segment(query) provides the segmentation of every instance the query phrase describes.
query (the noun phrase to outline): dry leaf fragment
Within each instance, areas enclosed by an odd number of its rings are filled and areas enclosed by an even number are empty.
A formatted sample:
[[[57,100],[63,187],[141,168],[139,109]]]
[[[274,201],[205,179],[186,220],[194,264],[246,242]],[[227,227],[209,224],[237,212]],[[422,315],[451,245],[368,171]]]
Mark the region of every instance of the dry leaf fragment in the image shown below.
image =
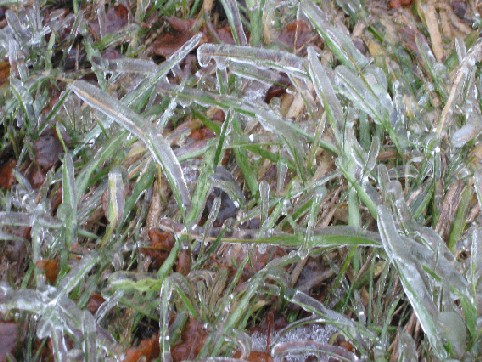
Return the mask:
[[[286,25],[280,34],[278,39],[292,49],[295,53],[299,52],[301,56],[306,55],[306,48],[310,45],[317,46],[321,48],[324,45],[320,37],[312,31],[312,29],[308,23],[302,20],[296,20]]]
[[[105,33],[101,35],[109,34],[113,34],[117,32],[123,28],[128,22],[128,9],[123,5],[116,5],[118,6],[109,7],[105,15]],[[95,39],[98,40],[101,38],[100,29],[100,25],[97,19],[90,23],[89,26],[91,32]]]
[[[391,0],[389,4],[390,9],[396,9],[401,7],[402,6],[406,7],[411,5],[412,4],[412,0]]]
[[[95,314],[100,306],[105,302],[105,300],[100,294],[94,293],[90,296],[88,303],[87,304],[87,309],[93,314]]]
[[[13,172],[14,167],[15,168],[16,164],[16,160],[12,159],[9,159],[8,161],[3,164],[0,168],[0,187],[7,189],[10,189],[14,183],[15,179]]]
[[[174,245],[174,238],[172,234],[167,232],[163,232],[157,229],[150,229],[148,232],[150,242],[147,246],[139,248],[142,255],[149,256],[152,260],[152,267],[157,270],[163,263],[165,261]]]
[[[43,259],[45,260],[40,260],[35,263],[35,265],[39,268],[44,271],[46,279],[50,284],[54,285],[57,279],[58,274],[59,270],[58,263],[56,260],[52,259]]]
[[[1,86],[8,81],[10,74],[10,63],[6,61],[1,61],[0,64],[0,86]]]
[[[194,140],[199,141],[214,137],[214,134],[209,128],[205,127],[200,127],[202,128],[195,129],[191,131],[190,138]]]
[[[52,166],[56,165],[59,160],[59,156],[63,151],[62,145],[58,138],[53,129],[49,129],[41,135],[34,143],[34,159],[35,163],[45,170],[49,170]]]
[[[155,359],[159,356],[160,352],[159,346],[158,335],[153,335],[150,339],[142,340],[139,346],[130,348],[126,351],[126,355],[123,361],[126,362],[136,362],[142,360],[149,362]]]
[[[206,338],[208,334],[207,330],[204,328],[204,324],[200,322],[193,318],[190,318],[187,323],[181,335],[181,343],[180,343],[173,347],[171,355],[174,362],[179,362],[187,360],[191,360],[196,358],[204,344]]]
[[[152,56],[157,56],[167,58],[180,49],[187,41],[193,37],[195,33],[191,30],[195,23],[195,20],[187,20],[174,17],[170,17],[168,20],[172,30],[171,32],[160,34],[156,38],[148,48],[148,53]],[[203,34],[203,37],[199,45],[200,45],[207,41],[207,37]]]
[[[1,321],[0,324],[0,361],[7,361],[7,354],[10,354],[14,355],[18,342],[18,327],[16,323],[6,322]]]
[[[175,265],[175,271],[184,275],[188,275],[191,270],[191,250],[189,249],[183,249],[179,251],[178,258]]]

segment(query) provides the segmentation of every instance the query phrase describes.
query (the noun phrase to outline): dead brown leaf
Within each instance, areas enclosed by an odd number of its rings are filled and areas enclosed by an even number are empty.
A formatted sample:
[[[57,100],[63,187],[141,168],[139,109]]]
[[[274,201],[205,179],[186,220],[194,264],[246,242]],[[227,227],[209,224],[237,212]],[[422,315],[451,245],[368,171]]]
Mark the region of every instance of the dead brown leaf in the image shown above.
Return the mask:
[[[10,74],[10,63],[6,61],[1,61],[0,64],[0,86],[1,86],[8,81]]]
[[[116,5],[108,9],[105,15],[105,34],[113,34],[117,32],[123,28],[128,22],[128,9],[123,5]],[[100,25],[97,19],[90,23],[89,26],[90,31],[96,40],[98,40],[101,38],[100,29]]]
[[[298,53],[302,56],[306,55],[306,50],[308,46],[317,46],[321,48],[323,46],[323,42],[319,35],[314,33],[310,25],[306,22],[302,20],[296,20],[286,25],[280,34],[278,39],[283,43],[287,45],[294,53]]]
[[[59,270],[58,261],[57,261],[53,259],[43,259],[45,260],[40,260],[35,263],[36,266],[43,271],[44,271],[46,279],[51,285],[54,285],[57,279],[58,274]]]
[[[140,251],[142,255],[151,257],[152,263],[152,267],[157,270],[163,263],[165,261],[174,245],[174,238],[172,234],[167,232],[163,232],[157,229],[149,229],[148,234],[150,241],[145,247],[141,247]]]
[[[59,156],[63,151],[62,145],[53,129],[47,129],[34,143],[34,162],[44,170],[47,170],[56,165],[59,160]]]
[[[18,342],[18,327],[16,323],[9,322],[5,322],[1,321],[0,324],[0,362],[7,361],[7,354],[15,355],[15,350],[17,346]]]
[[[389,7],[392,9],[396,9],[402,7],[402,6],[407,7],[411,5],[412,4],[412,0],[391,0],[389,3]]]
[[[91,294],[91,295],[87,304],[87,309],[93,314],[95,314],[100,306],[104,303],[105,299],[99,294],[95,293]]]
[[[178,362],[195,359],[201,350],[203,346],[208,333],[204,328],[202,323],[193,318],[190,318],[187,323],[181,335],[181,342],[173,347],[171,355],[174,362]]]
[[[14,183],[15,182],[15,178],[13,173],[13,169],[14,169],[17,163],[15,159],[9,159],[8,161],[3,164],[0,168],[0,187],[7,189],[10,189]]]
[[[150,339],[142,340],[139,346],[130,348],[126,351],[126,355],[123,361],[126,362],[130,362],[145,361],[149,362],[158,357],[160,353],[159,346],[158,335],[153,335]]]

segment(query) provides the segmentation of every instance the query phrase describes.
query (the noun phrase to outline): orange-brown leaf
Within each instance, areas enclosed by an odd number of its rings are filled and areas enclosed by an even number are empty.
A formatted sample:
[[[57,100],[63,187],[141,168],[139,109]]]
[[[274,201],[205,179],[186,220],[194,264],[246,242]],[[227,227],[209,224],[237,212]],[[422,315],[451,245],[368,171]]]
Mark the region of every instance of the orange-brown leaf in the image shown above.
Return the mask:
[[[100,294],[95,293],[91,294],[91,295],[87,304],[87,309],[93,314],[95,314],[96,313],[98,309],[105,300]]]
[[[245,359],[246,361],[251,362],[272,362],[273,360],[271,356],[268,353],[259,351],[251,351],[247,357]],[[241,358],[241,354],[238,350],[234,355],[233,357],[236,358]]]
[[[1,61],[0,64],[0,86],[1,86],[8,81],[10,74],[10,63],[5,61]]]
[[[14,183],[15,179],[14,175],[13,174],[13,170],[17,164],[15,159],[10,159],[4,164],[0,167],[0,187],[7,189],[10,189]]]
[[[174,238],[172,234],[167,232],[163,232],[157,229],[151,229],[147,232],[150,240],[149,244],[145,247],[141,247],[140,250],[141,254],[148,256],[152,259],[152,264],[153,268],[159,268],[168,256],[170,252],[174,245]]]
[[[35,263],[35,265],[39,268],[44,271],[46,279],[51,285],[55,284],[58,274],[59,270],[58,263],[56,260],[52,259],[43,259],[45,260],[40,260]]]
[[[139,346],[130,348],[126,351],[126,355],[124,361],[125,362],[136,362],[142,358],[143,359],[148,362],[158,357],[160,353],[159,346],[158,335],[153,335],[151,339],[143,340],[141,341]]]

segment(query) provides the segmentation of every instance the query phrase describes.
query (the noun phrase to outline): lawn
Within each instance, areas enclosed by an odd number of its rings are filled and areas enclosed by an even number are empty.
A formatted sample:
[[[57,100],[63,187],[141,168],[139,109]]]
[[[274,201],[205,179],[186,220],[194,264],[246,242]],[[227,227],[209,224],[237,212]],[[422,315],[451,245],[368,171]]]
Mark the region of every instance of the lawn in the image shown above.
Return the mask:
[[[391,361],[474,361],[482,359],[482,109],[482,5],[479,0],[300,0],[145,0],[112,2],[79,0],[0,1],[0,361]]]

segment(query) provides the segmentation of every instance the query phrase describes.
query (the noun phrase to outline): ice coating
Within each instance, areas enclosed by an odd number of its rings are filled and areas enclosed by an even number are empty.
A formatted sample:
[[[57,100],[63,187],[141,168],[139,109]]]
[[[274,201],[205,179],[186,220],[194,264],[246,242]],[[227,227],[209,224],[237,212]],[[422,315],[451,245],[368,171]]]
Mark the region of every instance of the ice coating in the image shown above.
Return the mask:
[[[212,59],[225,59],[231,62],[248,64],[254,68],[267,69],[274,69],[300,77],[306,76],[305,67],[306,61],[302,58],[296,56],[291,53],[266,49],[262,49],[246,46],[238,46],[223,44],[224,45],[204,44],[198,48],[197,56],[199,64],[203,67],[207,67]]]
[[[436,350],[440,358],[447,358],[448,354],[443,347],[445,341],[437,320],[438,312],[431,295],[424,280],[421,262],[424,261],[430,264],[434,264],[433,257],[433,253],[428,253],[411,239],[407,237],[402,237],[397,230],[390,210],[385,206],[382,205],[377,208],[378,219],[377,220],[379,229],[381,233],[383,245],[390,259],[398,268],[405,293],[410,300],[415,313],[420,321],[422,328],[429,339],[431,344],[437,347]],[[419,260],[415,261],[414,256]]]
[[[301,2],[301,10],[321,36],[325,42],[325,43],[342,63],[353,70],[358,69],[362,70],[369,64],[369,60],[355,47],[352,41],[347,35],[337,28],[332,26],[329,22],[325,14],[321,11],[319,7],[309,0],[305,0]]]
[[[469,88],[467,84],[473,81],[473,75],[477,69],[473,65],[482,60],[482,42],[478,41],[469,51],[461,63],[457,70],[455,78],[446,103],[442,112],[437,128],[437,133],[440,137],[444,128],[451,125],[454,111],[455,108],[463,94],[464,89]]]
[[[247,38],[245,33],[243,29],[242,20],[238,5],[236,0],[221,0],[221,4],[223,5],[225,12],[227,18],[231,28],[236,30],[232,34],[236,43],[242,46],[247,45]]]
[[[131,110],[120,102],[99,89],[99,88],[90,84],[85,81],[75,81],[70,86],[71,90],[75,92],[79,97],[91,106],[113,119],[144,142],[151,153],[154,159],[162,168],[167,178],[174,193],[177,202],[182,211],[186,212],[190,206],[190,197],[186,182],[180,164],[173,151],[169,145],[162,136],[157,133],[141,116]]]

